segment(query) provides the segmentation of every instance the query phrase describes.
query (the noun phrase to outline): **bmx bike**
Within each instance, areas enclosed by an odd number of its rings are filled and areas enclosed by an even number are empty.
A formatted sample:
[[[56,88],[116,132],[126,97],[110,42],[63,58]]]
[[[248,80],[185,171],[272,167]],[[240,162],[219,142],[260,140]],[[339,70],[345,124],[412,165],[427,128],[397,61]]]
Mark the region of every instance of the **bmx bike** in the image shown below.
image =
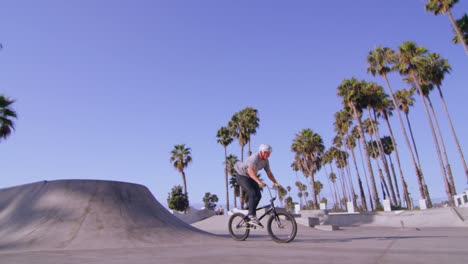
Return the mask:
[[[277,209],[274,204],[276,197],[271,194],[272,189],[276,190],[278,188],[266,186],[270,195],[270,204],[256,209],[256,212],[265,208],[265,213],[261,215],[258,219],[260,221],[268,215],[270,216],[266,225],[268,233],[275,242],[282,243],[289,243],[294,239],[297,233],[297,224],[293,216],[289,213],[285,211]],[[229,232],[232,238],[239,241],[243,241],[248,238],[251,229],[256,229],[256,226],[250,225],[248,222],[249,219],[247,215],[237,212],[230,217],[228,224]]]

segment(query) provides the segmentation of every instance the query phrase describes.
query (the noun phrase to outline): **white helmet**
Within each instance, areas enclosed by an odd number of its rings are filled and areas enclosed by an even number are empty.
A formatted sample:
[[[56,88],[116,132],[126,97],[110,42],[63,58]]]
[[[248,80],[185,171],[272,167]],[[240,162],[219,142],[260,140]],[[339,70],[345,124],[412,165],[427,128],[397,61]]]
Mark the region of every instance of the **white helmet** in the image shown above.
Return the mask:
[[[272,147],[270,145],[266,144],[261,144],[259,147],[259,152],[267,152],[271,153],[272,151]]]

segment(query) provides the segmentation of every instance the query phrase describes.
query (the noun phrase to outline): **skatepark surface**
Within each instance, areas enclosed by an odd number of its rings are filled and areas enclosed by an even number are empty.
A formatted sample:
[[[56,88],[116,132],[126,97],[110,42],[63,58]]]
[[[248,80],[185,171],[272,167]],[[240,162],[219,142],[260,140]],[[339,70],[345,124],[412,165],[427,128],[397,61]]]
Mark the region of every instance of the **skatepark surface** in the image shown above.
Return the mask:
[[[287,244],[279,244],[272,241],[265,230],[254,230],[246,241],[239,242],[231,239],[227,230],[228,215],[216,216],[188,225],[171,214],[158,202],[145,186],[130,183],[88,180],[60,180],[62,181],[39,182],[0,190],[0,264],[35,263],[41,264],[52,263],[136,263],[256,263],[452,263],[467,263],[468,227],[385,227],[361,226],[343,227],[336,231],[324,231],[300,225],[295,241]]]

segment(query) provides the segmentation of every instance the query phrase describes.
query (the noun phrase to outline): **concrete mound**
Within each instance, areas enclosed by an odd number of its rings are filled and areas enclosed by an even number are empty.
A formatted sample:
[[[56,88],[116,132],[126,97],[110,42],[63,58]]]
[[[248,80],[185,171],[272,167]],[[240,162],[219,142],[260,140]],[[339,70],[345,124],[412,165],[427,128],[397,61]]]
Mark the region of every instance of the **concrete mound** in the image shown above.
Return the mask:
[[[5,251],[51,249],[92,249],[140,247],[171,244],[191,243],[203,240],[212,236],[185,223],[170,213],[159,203],[145,186],[121,182],[90,180],[60,180],[33,183],[4,189],[0,189],[0,250]]]

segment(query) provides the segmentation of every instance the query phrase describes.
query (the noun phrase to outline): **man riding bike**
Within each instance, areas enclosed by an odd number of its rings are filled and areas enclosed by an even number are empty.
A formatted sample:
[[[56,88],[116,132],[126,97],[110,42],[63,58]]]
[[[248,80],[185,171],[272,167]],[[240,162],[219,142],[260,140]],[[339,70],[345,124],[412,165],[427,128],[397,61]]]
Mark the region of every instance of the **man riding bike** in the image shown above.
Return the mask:
[[[241,186],[248,196],[249,224],[258,227],[264,227],[258,220],[256,216],[256,209],[261,199],[261,194],[260,189],[266,185],[257,176],[257,172],[262,169],[264,169],[268,176],[275,186],[280,186],[271,172],[268,159],[272,152],[272,147],[267,144],[261,144],[259,147],[259,152],[251,155],[245,162],[237,162],[234,167],[237,175],[236,176],[237,183]]]

